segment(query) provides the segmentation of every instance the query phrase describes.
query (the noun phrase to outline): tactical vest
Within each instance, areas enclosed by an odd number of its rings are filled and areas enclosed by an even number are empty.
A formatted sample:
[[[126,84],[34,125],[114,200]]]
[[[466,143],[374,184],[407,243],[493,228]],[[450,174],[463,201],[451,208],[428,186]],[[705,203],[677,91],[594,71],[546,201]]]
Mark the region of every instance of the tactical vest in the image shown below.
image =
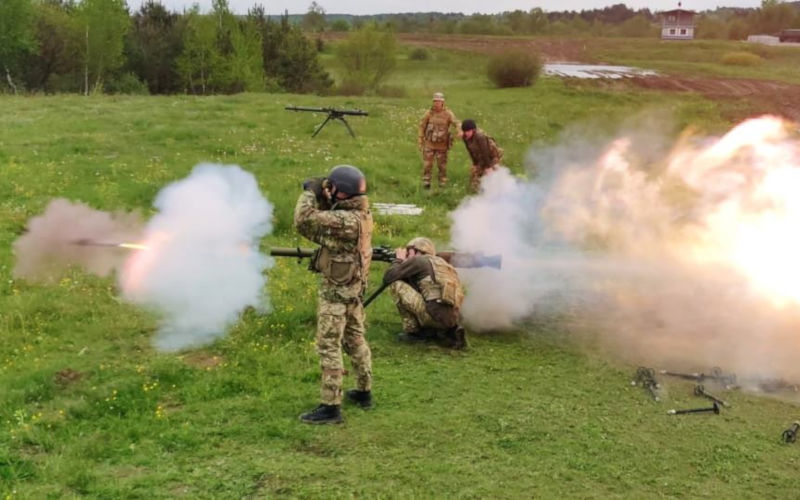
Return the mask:
[[[372,258],[371,238],[373,230],[373,222],[371,213],[367,209],[348,211],[358,218],[358,234],[357,243],[348,251],[341,251],[335,252],[324,246],[319,248],[311,265],[312,269],[319,272],[338,289],[338,293],[346,298],[354,298],[362,295],[367,285],[367,281]]]
[[[428,117],[425,129],[424,136],[427,142],[439,145],[449,145],[450,141],[450,125],[453,123],[451,119],[452,115],[448,110],[442,109],[440,112],[428,111]]]
[[[427,276],[420,281],[419,286],[420,291],[425,301],[436,301],[460,309],[464,297],[459,278],[455,268],[443,259],[436,256],[427,256],[433,271],[433,276]]]

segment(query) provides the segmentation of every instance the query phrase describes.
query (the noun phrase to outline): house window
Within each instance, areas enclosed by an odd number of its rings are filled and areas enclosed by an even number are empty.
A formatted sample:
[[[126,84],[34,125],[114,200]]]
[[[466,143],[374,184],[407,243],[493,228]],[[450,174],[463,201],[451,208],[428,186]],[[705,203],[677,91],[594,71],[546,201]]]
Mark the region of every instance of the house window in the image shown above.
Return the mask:
[[[681,35],[686,35],[687,31],[686,29],[681,29],[680,32]]]
[[[676,30],[674,29],[670,29],[669,32],[670,35],[675,35]]]
[[[676,16],[675,15],[672,15],[668,16],[668,21],[673,22],[677,21],[676,20]]]

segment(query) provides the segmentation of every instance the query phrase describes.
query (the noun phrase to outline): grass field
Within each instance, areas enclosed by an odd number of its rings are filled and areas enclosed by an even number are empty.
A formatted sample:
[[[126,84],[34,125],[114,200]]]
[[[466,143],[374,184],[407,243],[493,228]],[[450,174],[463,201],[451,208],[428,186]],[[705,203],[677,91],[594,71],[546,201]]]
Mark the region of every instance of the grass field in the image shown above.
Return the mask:
[[[799,416],[794,405],[741,393],[725,394],[735,407],[718,417],[666,417],[665,409],[705,405],[691,394],[691,384],[670,381],[668,402],[656,403],[630,382],[635,367],[616,362],[581,344],[553,318],[541,318],[510,332],[470,335],[471,348],[463,353],[396,343],[399,319],[385,296],[369,310],[368,337],[373,348],[376,408],[369,412],[345,408],[346,424],[319,428],[300,424],[296,416],[317,404],[319,371],[313,346],[315,278],[291,258],[279,261],[269,274],[270,315],[247,312],[224,339],[206,348],[175,354],[159,354],[150,345],[157,318],[117,299],[114,282],[73,270],[56,283],[44,286],[13,279],[11,243],[54,196],[83,201],[99,209],[151,210],[152,197],[167,183],[183,177],[201,160],[237,164],[257,175],[261,189],[275,206],[275,231],[261,246],[309,246],[291,228],[292,211],[302,179],[344,162],[362,167],[371,181],[371,201],[414,203],[426,207],[421,218],[376,216],[375,244],[399,245],[421,232],[446,242],[450,222],[447,215],[466,194],[467,158],[460,145],[450,157],[452,184],[445,192],[420,190],[416,127],[433,91],[443,90],[459,118],[473,117],[502,143],[511,169],[523,176],[525,153],[531,145],[552,143],[567,126],[589,123],[600,133],[610,133],[630,116],[653,110],[673,116],[675,135],[686,126],[711,133],[725,130],[742,103],[711,102],[695,95],[567,86],[556,79],[543,79],[530,89],[491,90],[482,73],[466,69],[480,64],[482,56],[436,50],[431,61],[402,60],[391,83],[405,87],[409,97],[389,99],[257,94],[208,97],[0,97],[0,426],[0,498],[317,497],[685,497],[788,498],[797,496],[798,448],[779,443],[780,432]],[[339,123],[330,124],[314,141],[308,137],[323,116],[283,111],[286,104],[360,107],[371,115],[350,120],[359,137],[353,141]],[[377,263],[372,278],[374,288],[383,272]]]

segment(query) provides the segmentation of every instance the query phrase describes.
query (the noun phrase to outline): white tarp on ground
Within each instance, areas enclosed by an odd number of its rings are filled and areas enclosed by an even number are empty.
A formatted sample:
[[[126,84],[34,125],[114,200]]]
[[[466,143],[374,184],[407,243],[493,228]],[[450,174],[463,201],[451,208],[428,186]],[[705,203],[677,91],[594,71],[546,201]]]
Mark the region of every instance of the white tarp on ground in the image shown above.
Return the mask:
[[[386,215],[419,215],[423,212],[423,208],[412,204],[377,203],[372,203],[372,208],[376,210],[379,214]]]
[[[565,62],[558,62],[544,64],[544,74],[554,76],[591,79],[604,78],[616,79],[637,76],[654,76],[658,74],[654,71],[624,66],[608,65],[585,64]]]
[[[747,42],[752,43],[758,43],[773,46],[783,46],[800,47],[800,43],[788,42],[780,42],[779,37],[775,36],[767,35],[749,35],[747,41]]]

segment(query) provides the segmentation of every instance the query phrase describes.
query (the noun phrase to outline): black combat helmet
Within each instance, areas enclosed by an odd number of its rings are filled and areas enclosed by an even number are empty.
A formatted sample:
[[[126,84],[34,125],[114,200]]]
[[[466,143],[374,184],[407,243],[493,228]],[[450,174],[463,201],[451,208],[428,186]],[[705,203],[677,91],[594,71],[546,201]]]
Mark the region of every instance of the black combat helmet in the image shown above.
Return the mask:
[[[367,190],[366,178],[362,172],[356,167],[349,165],[340,165],[333,168],[328,175],[328,181],[335,187],[336,191],[346,194],[348,198],[351,197],[366,194]]]

